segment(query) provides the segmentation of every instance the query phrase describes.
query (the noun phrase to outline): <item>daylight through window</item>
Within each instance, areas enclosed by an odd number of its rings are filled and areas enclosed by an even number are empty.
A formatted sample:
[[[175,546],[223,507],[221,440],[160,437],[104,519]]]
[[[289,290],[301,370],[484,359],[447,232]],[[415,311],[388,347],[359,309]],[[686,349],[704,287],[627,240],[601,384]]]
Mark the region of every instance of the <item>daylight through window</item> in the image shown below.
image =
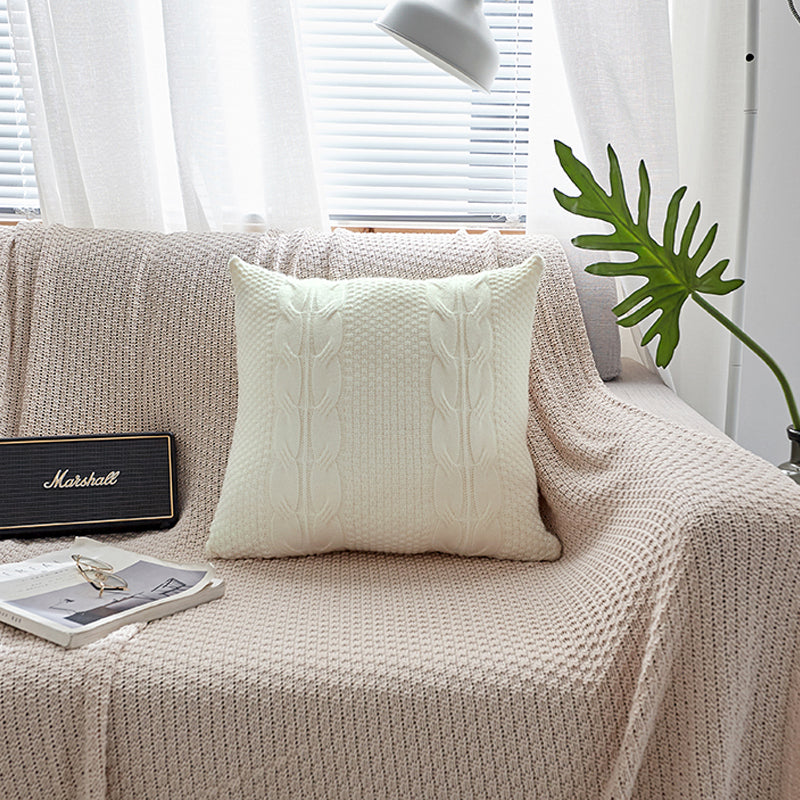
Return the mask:
[[[532,0],[486,0],[483,7],[501,52],[501,68],[489,95],[468,88],[378,30],[374,24],[389,0],[301,0],[301,27],[311,102],[319,146],[329,211],[334,221],[359,223],[418,222],[492,223],[521,221],[525,210],[530,93]]]
[[[0,0],[0,214],[29,214],[38,213],[39,202],[34,170],[30,136],[27,123],[21,85],[14,58],[7,5],[6,0]]]

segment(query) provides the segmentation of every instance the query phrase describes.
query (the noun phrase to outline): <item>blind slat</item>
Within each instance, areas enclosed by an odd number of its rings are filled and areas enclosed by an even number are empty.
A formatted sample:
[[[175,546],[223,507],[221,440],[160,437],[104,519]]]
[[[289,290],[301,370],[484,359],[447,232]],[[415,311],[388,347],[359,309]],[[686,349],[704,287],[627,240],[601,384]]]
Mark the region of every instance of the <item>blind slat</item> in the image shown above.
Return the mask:
[[[6,0],[0,0],[0,211],[8,213],[18,208],[33,210],[39,207],[38,192],[34,174],[30,137],[24,107],[22,92],[14,56]]]
[[[329,209],[335,219],[370,217],[376,219],[409,217],[434,221],[502,218],[523,213],[527,190],[527,154],[532,26],[532,0],[485,0],[484,10],[501,54],[501,65],[490,96],[471,90],[379,31],[374,24],[385,8],[386,0],[300,0],[301,36]]]

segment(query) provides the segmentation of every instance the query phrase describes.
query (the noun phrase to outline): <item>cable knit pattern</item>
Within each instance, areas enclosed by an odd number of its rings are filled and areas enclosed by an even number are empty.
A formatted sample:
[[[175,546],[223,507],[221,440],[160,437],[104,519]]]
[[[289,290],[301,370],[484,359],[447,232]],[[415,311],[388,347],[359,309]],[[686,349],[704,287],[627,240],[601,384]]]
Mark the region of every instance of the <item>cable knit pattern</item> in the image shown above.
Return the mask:
[[[171,530],[108,535],[110,543],[171,560],[201,560],[218,500],[237,415],[237,380],[268,380],[274,367],[238,349],[228,260],[235,253],[267,275],[363,280],[376,275],[422,279],[511,268],[537,252],[546,263],[536,301],[528,372],[494,371],[494,401],[524,385],[530,400],[526,424],[529,457],[534,461],[543,519],[564,545],[561,559],[537,562],[441,555],[340,551],[316,556],[216,561],[226,582],[225,598],[142,626],[129,626],[83,649],[71,651],[0,624],[0,798],[4,800],[796,800],[800,798],[800,489],[773,467],[721,436],[691,429],[613,398],[598,379],[569,266],[558,243],[550,237],[294,232],[253,235],[83,231],[31,223],[0,231],[0,436],[95,433],[103,431],[172,430],[177,438],[180,517]],[[337,404],[344,450],[357,445],[361,455],[375,454],[381,426],[393,407],[382,388],[403,389],[395,366],[356,359],[342,345],[342,393]],[[353,534],[341,511],[356,488],[383,501],[370,512],[388,519],[399,510],[399,463],[387,463],[388,480],[341,470],[342,506],[340,507],[344,536]],[[370,435],[355,443],[344,434],[355,424],[356,412],[344,401],[355,380],[370,387],[381,414],[361,419]],[[65,546],[72,537],[0,540],[0,560],[19,560]],[[398,311],[387,300],[385,325],[371,335],[396,361],[419,355],[403,351]],[[261,442],[239,441],[264,480],[248,491],[269,495],[267,454]],[[432,410],[395,409],[399,422],[431,431]],[[430,307],[423,291],[416,316],[417,331],[429,331]],[[512,347],[513,332],[493,328],[492,352]],[[528,492],[524,478],[500,472],[508,492]],[[509,419],[495,415],[498,443],[514,436]],[[263,331],[271,331],[279,311],[255,318]],[[431,361],[427,361],[417,384],[430,383]],[[271,518],[258,519],[262,537]]]
[[[501,508],[502,488],[496,464],[498,454],[494,421],[493,331],[490,318],[492,294],[488,281],[480,280],[467,292],[460,286],[432,280],[426,287],[431,310],[430,323],[431,346],[434,355],[431,373],[431,392],[435,409],[432,424],[432,446],[436,461],[433,488],[435,508],[439,518],[432,541],[448,552],[469,552],[475,554],[490,554],[493,548],[494,520]]]
[[[436,280],[377,278],[331,281],[315,278],[300,280],[230,259],[236,295],[237,344],[240,378],[237,423],[219,506],[210,530],[208,554],[230,558],[290,556],[346,549],[415,553],[431,551],[531,560],[556,558],[561,550],[557,539],[545,530],[539,514],[535,472],[526,446],[527,390],[524,379],[500,396],[495,391],[495,370],[510,378],[524,376],[528,364],[534,304],[544,262],[536,255],[517,266]],[[495,416],[507,425],[499,447]],[[506,337],[506,348],[494,347],[497,335]],[[511,476],[525,488],[511,489]]]
[[[337,515],[341,501],[341,481],[336,460],[340,444],[340,424],[337,409],[341,388],[341,369],[338,358],[343,336],[341,308],[345,285],[322,288],[314,280],[303,284],[286,282],[278,290],[276,297],[279,314],[275,324],[273,346],[278,360],[274,371],[275,415],[272,446],[275,454],[269,479],[270,497],[273,510],[272,531],[284,531],[287,550],[293,554],[302,554],[315,548],[323,551],[342,545],[342,530]],[[312,539],[315,531],[324,531],[327,537],[321,541]],[[242,262],[232,261],[234,270]]]

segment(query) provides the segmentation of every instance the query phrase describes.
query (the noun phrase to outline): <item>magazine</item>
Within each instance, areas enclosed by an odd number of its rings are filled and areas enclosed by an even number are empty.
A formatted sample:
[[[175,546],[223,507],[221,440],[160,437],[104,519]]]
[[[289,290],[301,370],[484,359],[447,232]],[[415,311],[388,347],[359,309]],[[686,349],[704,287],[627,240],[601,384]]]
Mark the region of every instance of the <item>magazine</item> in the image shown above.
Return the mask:
[[[147,622],[222,597],[225,583],[216,577],[212,564],[178,564],[139,554],[85,537],[77,537],[71,547],[19,562],[0,564],[0,621],[34,634],[67,648],[75,648],[99,639],[113,630],[133,622]]]

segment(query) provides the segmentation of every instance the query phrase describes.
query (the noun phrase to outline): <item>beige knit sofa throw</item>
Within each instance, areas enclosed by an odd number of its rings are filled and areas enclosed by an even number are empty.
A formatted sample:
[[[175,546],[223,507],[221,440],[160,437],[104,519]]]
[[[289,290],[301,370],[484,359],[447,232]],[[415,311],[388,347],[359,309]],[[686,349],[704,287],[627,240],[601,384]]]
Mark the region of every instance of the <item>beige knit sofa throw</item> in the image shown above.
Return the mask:
[[[563,544],[563,556],[554,563],[523,563],[496,559],[342,552],[310,557],[218,562],[228,589],[223,599],[144,626],[130,626],[88,647],[69,652],[10,627],[0,626],[0,724],[3,747],[0,798],[347,798],[544,798],[551,799],[800,798],[800,579],[800,491],[775,469],[722,438],[693,432],[617,401],[607,393],[593,365],[568,265],[556,241],[545,237],[318,234],[155,234],[73,230],[30,224],[5,233],[0,249],[0,432],[3,436],[170,429],[178,441],[182,518],[171,531],[109,537],[116,543],[166,558],[201,559],[227,459],[236,408],[233,298],[226,264],[231,255],[297,276],[344,277],[379,273],[420,277],[509,266],[538,250],[547,264],[538,297],[531,354],[529,446],[539,481],[542,518]],[[0,559],[18,561],[69,540],[0,540]]]

